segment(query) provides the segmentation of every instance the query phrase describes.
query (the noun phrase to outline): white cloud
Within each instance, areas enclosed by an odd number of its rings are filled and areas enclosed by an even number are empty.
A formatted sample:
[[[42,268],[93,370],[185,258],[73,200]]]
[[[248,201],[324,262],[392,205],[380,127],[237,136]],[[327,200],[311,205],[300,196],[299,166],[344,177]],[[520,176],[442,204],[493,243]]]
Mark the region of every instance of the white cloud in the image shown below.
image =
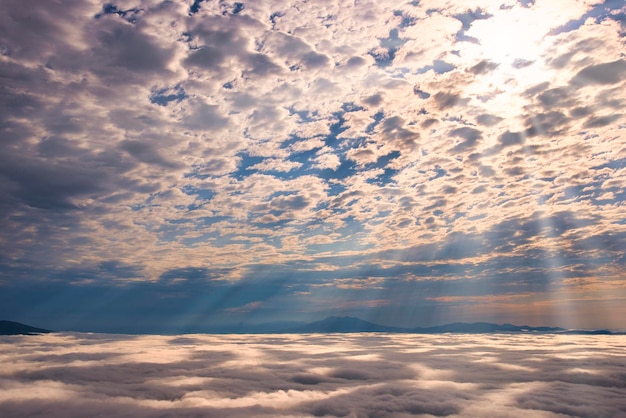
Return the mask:
[[[111,4],[68,1],[59,2],[8,1],[0,18],[0,71],[5,82],[1,99],[0,205],[1,237],[0,282],[18,286],[15,276],[45,282],[61,272],[87,270],[113,259],[133,267],[151,282],[170,269],[206,265],[231,268],[233,277],[256,262],[282,268],[284,262],[328,257],[329,251],[318,249],[333,233],[335,269],[366,246],[365,257],[390,251],[414,255],[414,248],[454,246],[459,235],[483,243],[478,256],[485,271],[515,287],[521,269],[508,268],[502,260],[518,256],[530,261],[561,248],[561,269],[610,279],[618,292],[623,292],[625,222],[623,218],[625,65],[623,58],[623,23],[588,1],[514,2],[463,1],[459,2],[260,2],[236,4],[220,2],[188,2],[127,1]],[[505,226],[530,227],[541,221],[555,223],[526,231],[509,231]]]
[[[624,396],[622,336],[345,334],[341,335],[228,335],[128,336],[97,334],[50,334],[36,337],[3,337],[0,341],[0,360],[6,365],[0,373],[0,412],[3,417],[34,416],[44,413],[48,416],[132,416],[149,417],[173,414],[177,416],[217,415],[226,417],[267,416],[407,416],[415,415],[463,417],[494,413],[500,416],[530,415],[540,417],[567,416],[618,416],[626,410]]]

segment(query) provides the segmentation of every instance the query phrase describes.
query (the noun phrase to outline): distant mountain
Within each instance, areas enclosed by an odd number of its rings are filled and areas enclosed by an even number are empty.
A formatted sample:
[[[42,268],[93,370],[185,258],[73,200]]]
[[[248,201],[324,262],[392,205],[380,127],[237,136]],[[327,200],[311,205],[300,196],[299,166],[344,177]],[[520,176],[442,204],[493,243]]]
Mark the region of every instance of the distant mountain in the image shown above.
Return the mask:
[[[331,316],[322,320],[281,330],[280,333],[347,333],[370,332],[408,333],[423,334],[458,333],[480,334],[493,333],[538,333],[594,335],[603,335],[622,334],[604,330],[569,330],[558,327],[533,327],[526,325],[519,326],[511,324],[498,324],[482,322],[468,323],[453,323],[439,326],[410,328],[404,328],[380,325],[353,317],[345,317]]]
[[[566,331],[565,329],[557,327],[533,327],[525,325],[520,326],[509,324],[501,324],[503,325],[481,322],[477,322],[475,323],[454,323],[438,326],[422,328],[420,327],[412,329],[411,332],[423,334],[440,333],[506,333],[529,332],[536,332],[553,333]]]
[[[409,329],[381,325],[362,320],[354,317],[343,317],[331,316],[322,320],[299,326],[284,329],[281,333],[345,333],[368,332],[410,332]]]
[[[17,322],[2,320],[0,322],[0,335],[35,335],[45,333],[49,333],[53,331],[44,329],[33,327],[23,324]]]
[[[556,327],[533,327],[525,325],[521,326],[509,324],[498,324],[482,322],[468,323],[453,323],[439,326],[410,328],[387,326],[370,322],[354,317],[330,316],[322,320],[305,324],[293,321],[289,321],[260,324],[248,324],[230,325],[198,331],[192,333],[229,334],[279,334],[292,333],[296,334],[317,333],[364,333],[369,332],[392,333],[423,334],[461,333],[472,334],[507,333],[530,334],[597,335],[626,335],[626,332],[611,331],[606,329],[596,330],[575,330]],[[49,330],[30,326],[12,321],[0,320],[0,335],[36,335],[53,332]],[[173,335],[180,332],[172,332]]]
[[[601,330],[567,330],[561,333],[564,334],[589,335],[626,335],[626,332],[614,332],[609,330],[603,329]]]

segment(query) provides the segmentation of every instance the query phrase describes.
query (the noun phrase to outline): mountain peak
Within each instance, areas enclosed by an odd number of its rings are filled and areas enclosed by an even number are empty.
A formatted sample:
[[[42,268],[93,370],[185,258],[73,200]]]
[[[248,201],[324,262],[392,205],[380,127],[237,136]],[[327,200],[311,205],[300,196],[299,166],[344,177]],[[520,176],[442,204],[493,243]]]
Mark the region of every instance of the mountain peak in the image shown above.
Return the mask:
[[[286,329],[281,332],[288,333],[340,333],[363,332],[407,332],[408,330],[403,328],[393,327],[381,325],[366,321],[355,317],[345,316],[336,316],[332,315],[318,321],[303,325]]]

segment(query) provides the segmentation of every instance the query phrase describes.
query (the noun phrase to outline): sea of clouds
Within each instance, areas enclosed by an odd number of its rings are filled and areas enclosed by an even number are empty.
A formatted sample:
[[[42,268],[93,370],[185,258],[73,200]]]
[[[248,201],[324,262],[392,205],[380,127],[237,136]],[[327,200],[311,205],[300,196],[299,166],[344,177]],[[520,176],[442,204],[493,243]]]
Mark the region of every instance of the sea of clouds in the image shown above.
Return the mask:
[[[318,335],[219,335],[139,336],[72,333],[55,333],[41,336],[0,336],[0,416],[5,417],[209,417],[308,417],[312,416],[351,417],[461,416],[466,417],[613,417],[626,416],[626,336],[338,334]]]

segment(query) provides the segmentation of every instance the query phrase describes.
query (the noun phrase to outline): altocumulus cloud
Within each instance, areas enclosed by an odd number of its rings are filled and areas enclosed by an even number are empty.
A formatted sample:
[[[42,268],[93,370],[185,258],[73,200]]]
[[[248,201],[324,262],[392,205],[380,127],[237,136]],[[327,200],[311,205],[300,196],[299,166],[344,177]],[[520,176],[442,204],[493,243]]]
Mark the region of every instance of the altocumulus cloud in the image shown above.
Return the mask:
[[[1,337],[0,342],[0,359],[4,365],[0,374],[0,413],[5,417],[131,416],[135,417],[194,416],[245,417],[251,416],[404,417],[522,416],[545,417],[616,417],[626,414],[626,374],[623,336],[491,335],[427,335],[375,334],[283,335],[277,336],[245,335],[213,336],[189,334],[182,336],[128,336],[71,333],[23,337]]]
[[[318,319],[329,314],[357,315],[392,325],[417,326],[467,319],[576,327],[621,328],[626,314],[626,220],[623,209],[626,179],[625,137],[626,63],[623,56],[624,2],[466,0],[461,2],[325,1],[267,1],[241,2],[133,0],[107,1],[63,1],[5,0],[0,15],[0,316],[54,329],[108,331],[203,330],[206,324]]]

